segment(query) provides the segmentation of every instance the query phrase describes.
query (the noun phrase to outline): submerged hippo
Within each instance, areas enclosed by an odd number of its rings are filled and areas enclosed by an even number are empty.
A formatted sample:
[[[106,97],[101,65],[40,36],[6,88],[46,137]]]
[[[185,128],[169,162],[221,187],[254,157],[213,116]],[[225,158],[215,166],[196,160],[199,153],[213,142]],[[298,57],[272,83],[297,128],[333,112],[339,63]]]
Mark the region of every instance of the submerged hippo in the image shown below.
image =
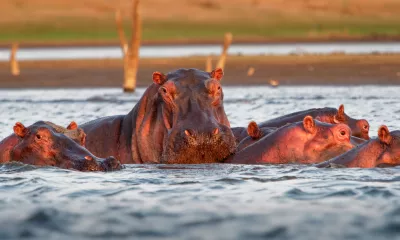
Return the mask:
[[[165,75],[158,72],[153,73],[153,84],[148,88],[132,111],[126,115],[111,116],[89,122],[81,126],[87,135],[86,140],[86,147],[97,156],[103,157],[112,155],[117,157],[123,163],[204,163],[221,162],[235,151],[236,147],[235,139],[230,128],[230,124],[225,113],[223,103],[223,92],[220,82],[223,76],[223,69],[218,68],[209,73],[195,69],[179,69]]]
[[[256,142],[264,136],[269,134],[277,130],[277,128],[269,128],[267,127],[261,128],[253,121],[249,123],[247,130],[247,135],[249,136],[245,137],[242,141],[241,140],[237,147],[237,151],[240,151],[246,147]],[[353,146],[355,146],[359,145],[363,143],[368,140],[359,138],[352,136],[350,136],[350,141]]]
[[[267,135],[273,132],[279,128],[267,128],[269,127],[259,128],[259,126],[253,121],[251,121],[248,126],[247,131],[247,137],[241,140],[237,147],[237,151],[239,151],[252,144],[253,144],[266,135]]]
[[[227,159],[227,163],[257,164],[270,163],[274,164],[295,163],[305,164],[318,163],[339,155],[353,148],[353,146],[350,141],[351,130],[346,124],[330,124],[314,120],[311,116],[306,116],[303,121],[286,125],[267,135],[262,138],[257,142],[245,148],[234,155]]]
[[[395,166],[400,165],[400,131],[395,131],[389,132],[388,127],[384,125],[379,128],[378,133],[378,138],[372,139],[353,149],[343,154],[325,162],[315,165],[318,167],[328,167],[339,166],[352,167],[367,168],[380,167]]]
[[[41,125],[46,125],[56,132],[61,133],[65,135],[74,141],[82,146],[86,145],[85,144],[85,139],[86,135],[82,129],[77,127],[79,126],[73,121],[65,128],[63,127],[48,121],[40,121],[33,124],[38,126]],[[14,148],[22,139],[14,133],[13,133],[1,141],[0,142],[0,162],[5,162],[1,159],[8,159],[9,157],[9,153],[10,149]]]
[[[259,126],[260,128],[267,127],[279,127],[283,126],[288,123],[292,123],[300,121],[306,116],[309,115],[319,121],[334,124],[343,123],[347,125],[351,128],[353,136],[364,139],[369,140],[369,124],[367,120],[363,119],[358,120],[350,117],[344,112],[344,105],[340,105],[338,109],[332,108],[315,108],[307,110],[296,112],[273,119],[260,123]]]
[[[44,122],[40,121],[26,128],[22,123],[17,122],[13,128],[15,134],[7,138],[0,142],[1,149],[0,158],[1,163],[12,161],[16,161],[39,166],[54,166],[69,169],[75,169],[81,171],[108,171],[122,169],[119,161],[112,157],[105,159],[100,159],[96,157],[83,147],[65,135],[61,133],[56,132],[54,128]],[[84,135],[80,135],[82,138],[78,141],[84,143]]]

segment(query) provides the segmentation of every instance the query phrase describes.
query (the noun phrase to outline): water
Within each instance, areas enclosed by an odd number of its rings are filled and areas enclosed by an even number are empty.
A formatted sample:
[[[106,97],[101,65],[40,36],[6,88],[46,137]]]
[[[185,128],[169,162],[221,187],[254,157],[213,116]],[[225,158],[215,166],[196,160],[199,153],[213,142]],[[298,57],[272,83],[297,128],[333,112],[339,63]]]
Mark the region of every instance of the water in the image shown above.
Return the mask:
[[[122,171],[110,173],[84,173],[54,168],[39,168],[13,163],[0,166],[0,239],[14,239],[26,237],[41,239],[222,239],[397,239],[400,235],[400,168],[376,169],[317,169],[313,167],[296,165],[265,166],[225,165],[131,165]],[[249,120],[260,121],[287,113],[314,107],[337,107],[343,102],[348,115],[369,119],[371,126],[371,135],[375,137],[379,124],[387,124],[390,130],[399,129],[400,87],[367,86],[363,87],[225,87],[225,108],[233,126],[246,125]],[[138,100],[144,88],[132,95],[122,94],[120,89],[47,90],[0,90],[0,139],[9,135],[16,120],[28,125],[38,120],[50,120],[66,126],[71,121],[84,122],[101,116],[127,113]]]
[[[275,55],[302,54],[306,53],[311,54],[326,54],[340,52],[350,54],[390,53],[400,53],[400,42],[369,42],[351,43],[341,42],[339,43],[305,43],[271,44],[233,44],[229,49],[228,53],[234,55],[240,54],[245,55]],[[122,58],[122,53],[119,46],[103,47],[70,47],[48,48],[20,48],[17,53],[17,58],[22,61],[27,60],[49,60],[72,59],[89,59]],[[189,56],[198,56],[219,55],[221,51],[221,45],[178,45],[176,46],[142,46],[140,49],[140,58],[184,57]],[[9,61],[10,49],[0,49],[0,61]]]

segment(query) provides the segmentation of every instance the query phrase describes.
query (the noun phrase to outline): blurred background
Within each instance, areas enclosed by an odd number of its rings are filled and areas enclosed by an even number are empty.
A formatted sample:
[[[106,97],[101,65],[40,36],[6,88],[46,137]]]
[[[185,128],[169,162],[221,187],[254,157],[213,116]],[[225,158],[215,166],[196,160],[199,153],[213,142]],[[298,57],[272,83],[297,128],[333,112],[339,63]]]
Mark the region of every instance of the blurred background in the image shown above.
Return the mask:
[[[143,34],[143,41],[148,43],[205,42],[219,42],[223,33],[229,31],[235,36],[235,40],[248,42],[259,41],[309,40],[358,39],[378,39],[399,38],[400,32],[400,0],[337,0],[333,1],[323,0],[171,0],[142,0]],[[25,43],[48,44],[64,44],[101,43],[118,44],[114,18],[116,9],[122,9],[125,20],[129,22],[132,0],[9,0],[0,2],[2,13],[0,17],[1,37],[2,44],[6,44],[12,41],[19,41]]]
[[[225,33],[231,33],[232,45],[228,51],[229,57],[226,61],[226,84],[268,84],[274,80],[283,84],[397,84],[400,79],[399,61],[400,43],[400,0],[338,0],[334,1],[314,0],[142,0],[139,5],[141,24],[141,45],[137,84],[145,86],[149,84],[152,71],[167,72],[180,67],[192,67],[205,69],[209,61],[214,68],[219,60]],[[0,79],[0,87],[73,87],[88,86],[111,87],[121,86],[124,78],[124,70],[116,22],[117,13],[128,41],[134,28],[133,13],[134,0],[9,0],[0,2]],[[10,75],[10,51],[12,44],[17,45],[15,57],[19,62],[20,74]]]

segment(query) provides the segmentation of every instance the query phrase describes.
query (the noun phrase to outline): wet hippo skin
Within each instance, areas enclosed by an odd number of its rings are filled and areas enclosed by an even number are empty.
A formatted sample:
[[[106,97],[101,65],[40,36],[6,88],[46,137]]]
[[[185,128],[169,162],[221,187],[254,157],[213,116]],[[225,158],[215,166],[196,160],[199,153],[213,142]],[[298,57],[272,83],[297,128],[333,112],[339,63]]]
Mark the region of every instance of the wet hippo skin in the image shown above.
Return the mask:
[[[317,120],[328,123],[335,124],[339,123],[343,123],[347,125],[351,128],[353,136],[367,140],[369,139],[369,124],[367,120],[363,119],[358,120],[350,117],[345,113],[343,103],[338,109],[325,107],[326,108],[315,108],[302,111],[296,112],[282,116],[277,118],[262,122],[258,124],[260,128],[267,127],[279,127],[283,126],[288,123],[292,123],[300,121],[307,115],[311,116]]]
[[[325,162],[315,165],[318,167],[330,167],[337,166],[354,167],[363,168],[386,167],[396,166],[400,165],[400,131],[395,131],[389,132],[387,126],[383,125],[378,129],[378,137],[367,141],[353,149],[343,154]]]
[[[0,158],[0,163],[15,161],[38,166],[54,166],[67,169],[75,169],[81,171],[109,171],[121,169],[121,164],[113,157],[108,157],[104,159],[97,158],[86,149],[64,134],[56,131],[52,126],[41,121],[27,127],[18,122],[13,126],[14,134],[0,142],[1,153]],[[79,143],[84,143],[84,135],[80,134],[81,139],[77,139]]]
[[[135,107],[127,115],[111,116],[95,120],[82,125],[86,135],[86,146],[91,152],[100,157],[115,156],[123,163],[204,163],[221,162],[228,156],[235,152],[236,144],[223,105],[223,92],[220,82],[223,76],[223,69],[218,68],[209,73],[195,69],[179,69],[165,75],[159,72],[153,73],[153,84],[149,86]]]
[[[227,159],[226,163],[253,164],[263,164],[267,163],[274,164],[298,163],[303,164],[318,163],[339,155],[355,147],[350,142],[351,129],[345,124],[332,124],[320,122],[314,119],[310,116],[306,116],[302,122],[288,124],[265,136],[255,143],[248,146]]]

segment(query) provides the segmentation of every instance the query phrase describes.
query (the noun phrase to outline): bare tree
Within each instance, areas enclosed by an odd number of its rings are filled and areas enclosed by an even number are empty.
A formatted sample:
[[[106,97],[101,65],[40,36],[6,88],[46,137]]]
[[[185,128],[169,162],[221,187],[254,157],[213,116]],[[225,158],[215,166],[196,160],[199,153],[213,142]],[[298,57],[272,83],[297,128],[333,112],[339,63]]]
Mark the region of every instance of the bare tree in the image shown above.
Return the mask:
[[[225,65],[228,49],[232,41],[232,34],[228,32],[228,33],[225,34],[224,39],[224,43],[221,55],[217,64],[217,68],[222,68],[223,70]]]
[[[206,62],[206,72],[211,72],[212,70],[212,57],[210,54],[208,57],[207,55]]]
[[[19,64],[16,57],[17,52],[18,48],[18,44],[13,42],[10,55],[10,67],[11,73],[13,76],[17,76],[20,75],[20,71]]]
[[[250,67],[247,72],[247,76],[253,76],[255,72],[255,68],[254,67]]]
[[[140,0],[132,0],[132,34],[130,43],[128,44],[125,35],[123,26],[123,22],[120,10],[116,10],[116,23],[122,51],[123,55],[124,69],[124,79],[123,88],[125,92],[134,92],[136,87],[138,66],[139,56],[139,52],[141,36],[141,28],[142,26],[139,5],[140,7]]]

